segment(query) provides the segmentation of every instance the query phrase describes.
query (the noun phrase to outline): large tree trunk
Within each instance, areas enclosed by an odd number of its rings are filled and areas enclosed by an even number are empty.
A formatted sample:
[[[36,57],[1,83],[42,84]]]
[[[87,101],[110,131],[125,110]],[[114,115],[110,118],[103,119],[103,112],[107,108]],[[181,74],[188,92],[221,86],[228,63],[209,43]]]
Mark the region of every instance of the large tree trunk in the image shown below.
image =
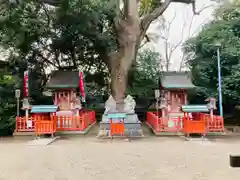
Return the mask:
[[[110,55],[109,60],[109,68],[111,76],[111,86],[112,94],[116,102],[117,111],[122,112],[124,111],[124,101],[126,94],[127,87],[128,73],[132,65],[133,61],[136,57],[136,49],[138,45],[140,37],[140,21],[138,13],[138,0],[123,0],[124,6],[124,17],[119,17],[115,19],[115,28],[119,47],[118,51]]]
[[[112,95],[116,102],[117,111],[122,112],[123,112],[124,108],[124,100],[126,96],[127,87],[128,81],[128,74],[130,70],[135,57],[135,45],[133,44],[130,45],[124,48],[119,51],[120,56],[115,57],[114,60],[112,60],[110,64],[111,84],[111,91]]]
[[[114,98],[116,102],[116,106],[118,111],[123,111],[124,107],[124,101],[127,88],[128,72],[128,70],[123,67],[123,61],[122,59],[118,59],[117,62],[113,63],[110,71],[111,75],[111,91],[112,95]]]
[[[124,108],[124,100],[126,96],[127,87],[128,81],[128,74],[132,66],[133,61],[134,61],[136,50],[135,51],[136,45],[136,41],[133,42],[126,45],[126,46],[121,48],[118,53],[114,55],[111,59],[109,68],[111,76],[111,91],[112,95],[116,102],[117,111],[122,112],[123,112]],[[128,38],[125,40],[129,40]]]

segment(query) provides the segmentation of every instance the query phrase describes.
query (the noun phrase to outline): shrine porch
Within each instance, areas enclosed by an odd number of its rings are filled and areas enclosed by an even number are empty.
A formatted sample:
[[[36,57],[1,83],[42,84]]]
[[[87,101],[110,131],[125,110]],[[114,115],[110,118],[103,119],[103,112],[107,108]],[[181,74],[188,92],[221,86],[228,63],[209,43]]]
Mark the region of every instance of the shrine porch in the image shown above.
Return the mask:
[[[53,116],[29,116],[27,120],[26,121],[26,117],[16,117],[16,126],[15,130],[14,135],[33,135],[54,134],[87,134],[89,130],[93,127],[96,122],[96,116],[94,111],[87,111],[82,113],[78,116]]]

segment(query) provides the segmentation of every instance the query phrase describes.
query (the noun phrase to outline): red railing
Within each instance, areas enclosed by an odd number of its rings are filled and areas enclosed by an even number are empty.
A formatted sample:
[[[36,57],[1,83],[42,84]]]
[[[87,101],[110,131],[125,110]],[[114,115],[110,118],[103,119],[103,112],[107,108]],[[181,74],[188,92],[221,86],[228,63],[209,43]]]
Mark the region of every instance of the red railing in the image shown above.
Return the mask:
[[[156,112],[147,112],[147,122],[155,131],[160,132],[177,132],[181,131],[182,127],[182,118],[180,117],[170,117],[172,118],[166,117],[159,117]]]
[[[15,131],[20,132],[31,132],[35,131],[35,125],[36,123],[35,124],[36,118],[34,117],[29,117],[27,122],[26,117],[16,117],[16,126]]]
[[[39,123],[45,124],[49,121],[53,121],[52,122],[56,128],[57,131],[81,131],[85,130],[88,126],[96,122],[96,116],[94,111],[88,111],[80,114],[80,116],[57,116],[53,115],[49,116],[37,116],[39,115],[29,117],[27,122],[26,117],[16,117],[16,126],[15,131],[18,132],[34,132],[36,129],[36,123],[38,123],[38,127],[40,126]],[[38,130],[41,131],[45,131],[43,130]]]
[[[151,126],[151,128],[158,132],[175,132],[196,133],[201,133],[204,135],[208,132],[224,132],[224,121],[222,117],[214,115],[212,117],[210,114],[200,113],[185,113],[184,118],[185,116],[185,119],[179,116],[177,117],[169,117],[171,116],[165,117],[158,117],[155,112],[147,112],[147,120],[146,118],[147,123]]]
[[[160,119],[159,130],[163,132],[180,132],[182,129],[182,118],[180,117],[161,117]]]
[[[111,119],[110,121],[110,131],[109,136],[112,137],[115,135],[118,135],[123,136],[124,134],[124,121],[118,122],[113,122]]]
[[[203,119],[205,120],[208,133],[209,132],[224,132],[225,130],[224,125],[224,121],[223,117],[216,115],[212,115],[212,116],[209,114],[203,114]]]
[[[194,114],[194,116],[192,117],[186,116],[186,113],[185,116],[183,118],[183,132],[187,134],[187,135],[192,134],[202,134],[204,137],[206,134],[206,124],[204,119],[203,118],[202,114]]]
[[[147,122],[154,130],[159,131],[159,126],[161,119],[160,121],[160,117],[159,117],[153,112],[147,112]]]
[[[56,124],[55,120],[37,120],[36,122],[36,126],[35,133],[36,131],[36,136],[39,136],[45,134],[51,134],[53,136],[55,132],[56,134]]]

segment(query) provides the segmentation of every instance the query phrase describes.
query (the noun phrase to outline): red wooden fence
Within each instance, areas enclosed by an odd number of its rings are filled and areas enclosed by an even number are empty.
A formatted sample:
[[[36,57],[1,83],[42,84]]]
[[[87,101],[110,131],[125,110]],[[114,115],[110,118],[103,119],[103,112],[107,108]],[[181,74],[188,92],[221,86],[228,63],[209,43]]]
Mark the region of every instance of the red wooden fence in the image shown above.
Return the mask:
[[[170,117],[161,117],[157,116],[157,113],[153,112],[147,112],[147,122],[155,131],[160,132],[177,132],[181,131],[182,128],[181,123],[182,125],[182,121],[181,117],[174,117],[170,119],[168,118]]]
[[[110,121],[110,132],[109,136],[112,137],[115,135],[119,135],[123,136],[124,134],[124,121],[118,122],[113,122],[111,119]]]
[[[191,118],[185,114],[185,116],[183,118],[183,132],[187,134],[187,135],[192,134],[203,134],[201,135],[205,136],[207,131],[205,130],[207,130],[205,120],[203,118],[202,114],[198,113],[196,114],[192,117]]]
[[[33,132],[36,130],[36,126],[38,126],[38,131],[41,132],[46,131],[50,132],[46,129],[51,129],[50,126],[51,122],[55,127],[51,130],[55,131],[56,128],[56,131],[81,131],[85,130],[88,126],[96,122],[96,115],[94,111],[89,111],[87,112],[81,113],[80,116],[57,116],[53,115],[49,116],[32,116],[27,119],[26,121],[26,117],[16,117],[16,126],[15,131],[18,132]]]
[[[224,122],[223,117],[214,115],[213,114],[212,118],[210,114],[200,113],[191,113],[193,117],[189,117],[185,115],[185,120],[183,117],[183,122],[181,117],[172,118],[166,117],[161,117],[157,116],[155,112],[147,112],[147,117],[146,121],[152,128],[153,129],[158,132],[175,132],[196,133],[201,133],[204,135],[208,132],[224,132]],[[183,129],[182,127],[182,123],[183,123]],[[171,122],[171,124],[168,123]]]
[[[224,126],[224,122],[223,117],[217,115],[213,115],[212,118],[210,114],[203,114],[203,118],[206,122],[207,130],[209,132],[223,132],[225,131]]]
[[[35,122],[36,118],[34,117],[29,117],[27,122],[26,117],[16,117],[16,126],[15,131],[20,132],[31,132],[35,131]]]
[[[51,134],[53,136],[55,132],[56,134],[56,124],[54,120],[39,120],[37,121],[36,122],[36,126],[35,133],[36,131],[36,136],[39,136],[43,134]]]

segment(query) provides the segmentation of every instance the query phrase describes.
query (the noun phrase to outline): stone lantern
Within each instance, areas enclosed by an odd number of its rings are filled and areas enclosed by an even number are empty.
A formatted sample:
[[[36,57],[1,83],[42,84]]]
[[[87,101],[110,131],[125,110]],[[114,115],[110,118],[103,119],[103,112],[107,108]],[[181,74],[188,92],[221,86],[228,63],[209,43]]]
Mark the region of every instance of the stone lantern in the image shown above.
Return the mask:
[[[216,99],[212,97],[210,97],[205,100],[206,101],[209,103],[207,105],[209,110],[210,110],[211,119],[213,120],[213,112],[216,108],[217,110],[216,105]]]
[[[32,120],[29,120],[29,112],[28,111],[31,107],[30,102],[29,104],[29,99],[28,98],[24,98],[22,104],[22,109],[25,110],[25,115],[27,126],[27,128],[32,128]]]
[[[161,97],[160,100],[160,107],[158,108],[160,108],[162,113],[162,117],[166,116],[165,115],[165,110],[167,106],[167,99],[165,97]]]

